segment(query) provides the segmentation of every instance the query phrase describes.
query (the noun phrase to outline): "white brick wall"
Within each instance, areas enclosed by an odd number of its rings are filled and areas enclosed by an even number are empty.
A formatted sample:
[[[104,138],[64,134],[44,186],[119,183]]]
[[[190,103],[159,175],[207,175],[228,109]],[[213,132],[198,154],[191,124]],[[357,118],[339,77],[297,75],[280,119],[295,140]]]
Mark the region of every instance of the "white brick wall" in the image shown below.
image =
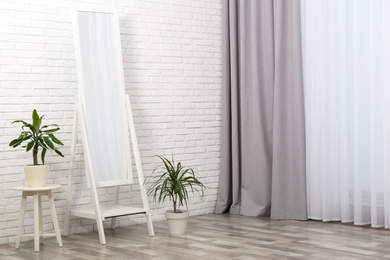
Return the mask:
[[[189,206],[192,215],[212,213],[215,205],[220,164],[221,66],[221,0],[92,0],[79,2],[93,4],[97,6],[114,6],[119,15],[120,20],[126,90],[130,94],[145,176],[149,174],[160,162],[154,155],[174,155],[185,165],[193,168],[204,180],[208,188],[203,200],[193,196]],[[66,144],[61,150],[65,155],[64,159],[49,152],[46,159],[50,170],[48,182],[61,184],[63,188],[54,194],[61,229],[63,228],[64,210],[69,161],[74,102],[77,91],[76,73],[71,18],[71,6],[78,1],[53,0],[0,0],[0,244],[15,242],[19,214],[20,192],[13,191],[11,187],[24,184],[23,164],[31,163],[31,156],[22,150],[8,147],[8,143],[19,134],[19,127],[10,123],[16,119],[30,120],[32,111],[35,107],[40,114],[46,115],[46,123],[58,123],[62,128],[58,136]],[[84,165],[81,145],[78,149],[74,190],[74,203],[82,205],[91,203],[90,192],[85,188]],[[121,203],[140,205],[139,187],[133,186],[124,188],[120,196]],[[94,221],[71,218],[71,232],[83,232],[95,229]],[[154,220],[162,220],[165,209],[170,208],[170,204],[155,206],[150,199]],[[32,206],[29,200],[25,224],[25,232],[32,232]],[[118,225],[127,225],[144,221],[141,217],[121,217]],[[100,190],[100,198],[103,202],[112,196],[112,188]],[[44,217],[44,230],[53,228],[49,217]],[[48,214],[48,204],[44,203],[44,215]]]

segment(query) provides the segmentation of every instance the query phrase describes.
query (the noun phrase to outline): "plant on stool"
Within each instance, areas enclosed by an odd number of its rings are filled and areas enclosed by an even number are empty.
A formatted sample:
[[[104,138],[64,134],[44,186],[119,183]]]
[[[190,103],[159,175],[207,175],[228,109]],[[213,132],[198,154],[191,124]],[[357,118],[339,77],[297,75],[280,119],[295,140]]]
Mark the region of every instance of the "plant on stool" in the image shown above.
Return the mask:
[[[59,156],[64,157],[62,153],[55,147],[54,143],[60,145],[64,145],[61,141],[52,134],[60,129],[57,124],[53,124],[41,126],[42,119],[44,115],[40,117],[34,108],[32,115],[33,122],[30,124],[22,120],[16,120],[11,123],[22,123],[22,131],[19,137],[13,140],[8,145],[15,148],[22,144],[25,141],[29,141],[26,146],[20,146],[26,148],[26,152],[29,152],[32,148],[33,152],[33,164],[38,166],[38,148],[42,146],[41,160],[43,165],[46,151],[50,149],[55,151]],[[30,131],[24,131],[26,127]]]

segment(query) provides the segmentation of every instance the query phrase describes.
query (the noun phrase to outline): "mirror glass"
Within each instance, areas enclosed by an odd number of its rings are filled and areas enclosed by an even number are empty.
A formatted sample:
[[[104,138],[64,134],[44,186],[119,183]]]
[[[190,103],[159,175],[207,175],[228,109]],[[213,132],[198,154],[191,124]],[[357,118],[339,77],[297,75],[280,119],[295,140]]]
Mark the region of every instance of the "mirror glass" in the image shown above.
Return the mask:
[[[124,179],[126,175],[125,150],[124,144],[125,138],[124,132],[126,128],[124,123],[122,110],[124,106],[121,96],[121,89],[119,67],[120,44],[118,44],[119,36],[119,28],[115,29],[116,24],[114,19],[117,18],[112,14],[95,12],[77,11],[77,22],[82,70],[82,87],[81,91],[85,107],[85,119],[87,127],[87,132],[94,177],[96,182],[102,182],[120,180]]]

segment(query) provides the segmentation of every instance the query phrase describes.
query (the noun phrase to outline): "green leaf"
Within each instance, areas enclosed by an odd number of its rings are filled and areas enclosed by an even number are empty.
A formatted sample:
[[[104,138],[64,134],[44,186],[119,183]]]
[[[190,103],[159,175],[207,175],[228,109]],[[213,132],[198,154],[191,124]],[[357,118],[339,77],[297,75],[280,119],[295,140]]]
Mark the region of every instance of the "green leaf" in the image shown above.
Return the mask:
[[[33,124],[32,124],[36,132],[39,132],[40,120],[40,118],[36,110],[37,109],[34,109],[32,114]]]
[[[54,144],[52,143],[49,137],[43,137],[44,142],[46,143],[48,147],[54,150],[55,148]]]
[[[15,148],[20,145],[22,145],[20,144],[24,141],[22,140],[21,140],[13,146],[11,147]],[[24,147],[23,145],[22,147]]]
[[[39,144],[45,149],[49,149],[49,147],[45,144],[41,138],[39,140]]]
[[[42,118],[45,116],[43,114],[39,119],[39,127],[40,127],[42,122]]]
[[[32,141],[28,143],[26,147],[26,152],[30,151],[35,145],[36,142],[34,141]]]
[[[41,154],[41,158],[42,164],[44,164],[44,160],[47,149],[45,148],[44,147]]]
[[[33,137],[32,136],[31,134],[28,134],[24,136],[22,141],[25,141]]]
[[[9,146],[14,147],[15,145],[15,147],[19,145],[22,141],[20,138],[19,136],[19,138],[12,140],[9,144]]]
[[[56,124],[52,124],[48,125],[42,126],[42,129],[47,128],[53,126],[60,127]]]
[[[22,120],[16,120],[11,123],[11,124],[20,122],[24,124],[26,127],[28,123]]]
[[[12,122],[12,124],[15,123],[21,122],[23,124],[22,129],[24,129],[24,127],[29,127],[32,132],[35,133],[36,133],[36,131],[33,125],[30,124],[22,120],[16,120]]]
[[[53,150],[59,155],[62,157],[64,157],[64,155],[56,148]]]
[[[42,130],[42,132],[47,133],[52,133],[57,131],[61,129],[60,128],[56,128],[54,129],[46,130]]]
[[[38,132],[36,131],[34,126],[28,123],[21,128],[24,129],[24,127],[28,127],[33,134],[36,134]]]
[[[63,143],[52,134],[49,133],[48,135],[54,143],[61,145],[63,145]]]
[[[31,138],[31,134],[28,132],[21,132],[20,136],[17,138],[13,140],[9,143],[9,146],[16,147],[22,143],[22,142]]]

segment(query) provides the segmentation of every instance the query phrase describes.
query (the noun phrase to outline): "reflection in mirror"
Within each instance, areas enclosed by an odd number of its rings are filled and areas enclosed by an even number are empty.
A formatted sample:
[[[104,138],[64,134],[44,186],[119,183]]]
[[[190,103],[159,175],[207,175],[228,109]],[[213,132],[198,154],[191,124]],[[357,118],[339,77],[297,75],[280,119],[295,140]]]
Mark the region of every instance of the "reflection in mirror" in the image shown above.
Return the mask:
[[[85,114],[92,167],[96,182],[102,182],[122,180],[127,176],[126,167],[125,136],[124,132],[126,128],[123,118],[123,110],[124,106],[121,94],[120,74],[118,65],[121,60],[118,55],[121,53],[118,49],[119,44],[116,41],[120,38],[114,34],[119,33],[115,28],[116,27],[114,14],[93,12],[77,11],[77,22],[78,26],[82,71],[82,80],[83,86],[80,90],[85,103]]]

